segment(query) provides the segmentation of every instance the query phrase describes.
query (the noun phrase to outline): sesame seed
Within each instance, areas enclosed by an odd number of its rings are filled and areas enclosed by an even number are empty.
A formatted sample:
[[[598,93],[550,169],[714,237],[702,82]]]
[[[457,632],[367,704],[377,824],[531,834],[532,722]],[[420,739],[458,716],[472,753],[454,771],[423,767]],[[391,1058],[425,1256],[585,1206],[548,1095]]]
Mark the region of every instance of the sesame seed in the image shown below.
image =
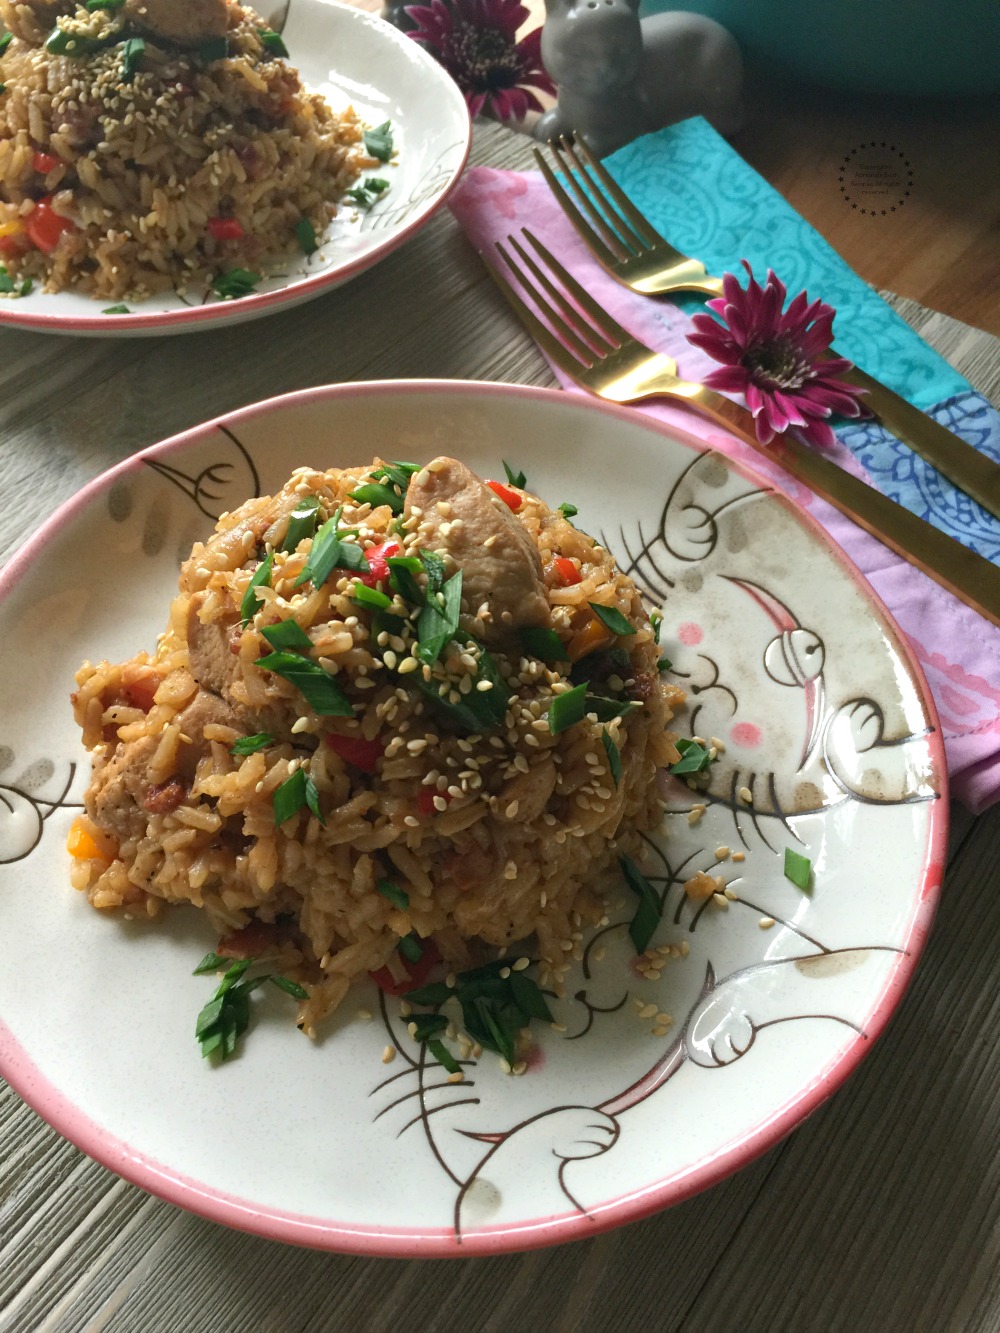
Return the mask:
[[[752,793],[746,785],[740,788],[738,793],[740,800],[746,804],[750,804],[753,798]]]
[[[723,893],[717,892],[712,895],[712,900],[717,907],[724,909],[728,909],[729,905],[729,901]]]
[[[759,920],[758,924],[761,930],[766,930],[772,928],[775,924],[775,918],[768,916],[762,916]]]
[[[530,959],[527,957],[521,957],[512,964],[512,971],[517,972],[525,970],[530,964]]]
[[[654,1003],[645,1003],[638,1012],[639,1019],[649,1019],[654,1017],[658,1011],[658,1006]]]
[[[412,815],[405,815],[403,823],[409,827],[419,827],[420,821],[418,818]]]
[[[715,849],[715,858],[719,861],[723,861],[729,858],[730,854],[730,847],[722,845]]]
[[[460,1069],[448,1074],[447,1081],[452,1084],[461,1083],[464,1079],[464,1072]]]

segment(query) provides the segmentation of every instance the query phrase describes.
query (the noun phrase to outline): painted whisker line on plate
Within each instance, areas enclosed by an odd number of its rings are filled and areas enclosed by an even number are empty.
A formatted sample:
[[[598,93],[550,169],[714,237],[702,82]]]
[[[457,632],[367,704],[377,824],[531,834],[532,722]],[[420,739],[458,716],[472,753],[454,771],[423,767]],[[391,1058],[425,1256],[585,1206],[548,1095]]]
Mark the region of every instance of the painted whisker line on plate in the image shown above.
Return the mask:
[[[532,151],[547,185],[573,227],[599,263],[616,281],[641,295],[658,296],[686,290],[717,298],[722,292],[722,279],[709,275],[703,262],[678,250],[663,237],[632,202],[579,134],[567,134],[547,144],[570,189],[566,189],[538,147]],[[895,436],[994,516],[1000,518],[1000,465],[857,365],[841,372],[845,380],[865,393],[864,406]]]
[[[779,465],[858,525],[996,625],[1000,626],[1000,569],[988,561],[786,432],[765,446],[758,439],[749,410],[705,385],[678,378],[674,360],[643,345],[606,312],[528,228],[520,233],[534,252],[532,256],[517,236],[508,236],[509,249],[498,241],[496,249],[528,300],[523,298],[487,255],[481,256],[495,282],[521,322],[560,371],[589,393],[626,406],[654,398],[668,399],[699,413],[739,438],[764,457]]]

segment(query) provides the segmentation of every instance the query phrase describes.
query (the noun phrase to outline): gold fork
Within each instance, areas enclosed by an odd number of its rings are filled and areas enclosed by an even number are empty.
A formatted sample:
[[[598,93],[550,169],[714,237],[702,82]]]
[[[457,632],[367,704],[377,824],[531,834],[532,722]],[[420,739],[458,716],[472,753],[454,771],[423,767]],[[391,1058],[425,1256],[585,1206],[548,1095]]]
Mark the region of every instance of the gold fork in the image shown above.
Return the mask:
[[[1000,627],[1000,569],[786,433],[766,447],[758,443],[749,411],[705,386],[677,378],[675,361],[639,343],[600,306],[527,228],[521,232],[539,259],[532,256],[515,236],[508,236],[509,249],[499,242],[496,249],[534,306],[533,310],[484,254],[488,271],[522,323],[558,368],[578,385],[599,397],[624,405],[659,396],[676,400],[738,435],[764,456],[770,458],[877,538]]]
[[[566,135],[547,144],[568,185],[565,189],[538,147],[533,152],[547,184],[573,226],[603,268],[620,283],[641,294],[654,295],[687,290],[713,295],[722,294],[721,280],[709,275],[701,262],[681,253],[660,235],[623,192],[580,135]],[[860,368],[856,366],[843,377],[866,391],[865,406],[897,437],[992,514],[1000,519],[1000,466]]]

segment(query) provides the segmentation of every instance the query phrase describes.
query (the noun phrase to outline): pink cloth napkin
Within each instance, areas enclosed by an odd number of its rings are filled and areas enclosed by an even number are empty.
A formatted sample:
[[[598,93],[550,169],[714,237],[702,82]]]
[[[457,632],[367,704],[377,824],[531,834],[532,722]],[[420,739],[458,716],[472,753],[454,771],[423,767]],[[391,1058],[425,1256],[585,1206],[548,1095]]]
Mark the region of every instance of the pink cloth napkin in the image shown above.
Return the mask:
[[[952,794],[977,814],[1000,798],[1000,631],[896,555],[733,436],[681,408],[663,402],[635,408],[658,420],[680,427],[768,479],[814,516],[861,570],[892,613],[926,675],[938,710],[945,742]],[[478,251],[491,251],[494,243],[528,225],[617,320],[648,345],[675,358],[681,377],[699,380],[716,364],[686,341],[691,317],[669,301],[638,296],[606,276],[574,231],[539,175],[479,167],[469,170],[450,201],[451,210]],[[846,446],[839,444],[833,456],[837,462],[870,482],[869,475]],[[579,391],[553,368],[565,390]]]

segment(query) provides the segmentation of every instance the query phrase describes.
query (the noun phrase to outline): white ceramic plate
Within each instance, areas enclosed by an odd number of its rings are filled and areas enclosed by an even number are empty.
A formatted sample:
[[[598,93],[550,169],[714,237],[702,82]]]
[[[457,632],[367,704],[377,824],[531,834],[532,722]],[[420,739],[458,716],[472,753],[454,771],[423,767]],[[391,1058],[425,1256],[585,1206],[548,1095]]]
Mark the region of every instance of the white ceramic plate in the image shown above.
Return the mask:
[[[273,275],[266,277],[251,297],[224,301],[212,295],[204,304],[191,304],[170,293],[139,302],[128,302],[129,315],[102,315],[110,302],[68,292],[46,293],[39,286],[25,298],[0,300],[0,324],[73,335],[134,336],[189,332],[248,320],[319,296],[372,266],[424,225],[445,200],[464,168],[471,140],[471,126],[464,98],[444,69],[415,42],[376,16],[329,0],[266,0],[255,7],[282,33],[293,64],[309,89],[324,94],[335,110],[352,104],[369,127],[391,120],[397,156],[376,173],[390,182],[390,188],[367,213],[345,202],[316,253],[272,263]]]
[[[159,445],[99,478],[47,524],[0,577],[0,691],[6,701],[0,742],[0,1069],[22,1096],[66,1136],[120,1174],[190,1210],[273,1238],[345,1251],[418,1256],[502,1251],[580,1238],[676,1202],[721,1178],[776,1142],[838,1086],[879,1034],[909,979],[933,915],[943,865],[946,817],[942,747],[923,679],[879,604],[814,523],[735,465],[626,411],[552,392],[494,385],[395,382],[310,390],[249,408]],[[446,450],[493,477],[506,457],[549,502],[576,502],[579,524],[603,538],[665,612],[663,644],[691,695],[685,727],[723,741],[703,818],[689,822],[693,792],[677,785],[647,872],[665,900],[656,946],[678,946],[654,981],[637,976],[626,930],[636,903],[625,888],[555,1015],[566,1031],[544,1030],[528,1073],[510,1078],[488,1052],[451,1086],[433,1065],[422,1073],[394,1000],[382,1007],[373,984],[352,993],[318,1044],[296,1033],[285,996],[258,993],[253,1026],[239,1057],[216,1069],[201,1061],[192,1026],[214,983],[190,972],[216,940],[194,910],[149,927],[98,915],[69,886],[65,841],[89,768],[66,702],[79,661],[152,649],[176,585],[178,562],[218,512],[279,485],[295,466],[356,463],[360,453],[424,460]],[[725,877],[728,907],[691,903],[680,885],[700,868]],[[786,846],[813,860],[815,887],[806,895],[782,876]],[[674,1019],[658,1037],[644,1006]]]

